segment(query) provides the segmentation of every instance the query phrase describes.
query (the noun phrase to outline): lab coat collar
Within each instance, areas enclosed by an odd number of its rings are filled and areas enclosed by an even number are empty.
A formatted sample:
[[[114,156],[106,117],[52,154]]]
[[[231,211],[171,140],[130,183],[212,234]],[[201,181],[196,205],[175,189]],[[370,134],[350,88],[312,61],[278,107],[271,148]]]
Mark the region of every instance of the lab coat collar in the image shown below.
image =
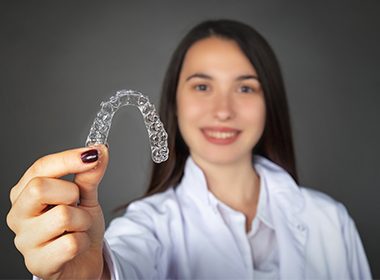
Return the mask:
[[[259,176],[260,184],[260,189],[258,203],[255,217],[268,226],[269,228],[274,229],[274,228],[270,211],[269,207],[269,203],[267,191],[267,187],[264,183],[266,182],[260,177]],[[217,198],[215,196],[212,192],[208,191],[208,200],[212,207],[215,212],[220,208],[220,207],[229,209],[229,211],[235,212],[237,211],[233,209]],[[204,187],[205,191],[207,191],[207,187]]]
[[[272,220],[279,246],[279,256],[281,275],[286,279],[305,279],[305,245],[307,240],[308,228],[302,220],[299,215],[305,204],[300,188],[289,174],[283,168],[266,158],[255,154],[253,161],[253,166],[260,176],[261,184],[267,186],[267,191],[268,199]],[[197,201],[211,205],[209,193],[205,176],[203,172],[190,156],[189,156],[186,162],[184,176],[181,183],[186,193]]]
[[[301,217],[301,211],[305,206],[305,201],[302,195],[300,188],[289,174],[280,166],[265,158],[260,156],[255,156],[254,165],[257,171],[265,182],[268,187],[269,194],[270,206],[276,233],[276,237],[279,245],[279,254],[281,275],[285,279],[305,279],[305,258],[306,254],[305,250],[308,234],[308,229]]]
[[[197,201],[199,201],[207,205],[211,205],[207,192],[207,182],[204,174],[200,167],[195,163],[191,156],[189,156],[186,161],[183,179],[182,177],[181,185],[186,193]]]
[[[293,213],[297,213],[302,209],[304,202],[300,189],[290,175],[281,167],[263,156],[255,155],[253,158],[253,165],[260,177],[260,182],[261,186],[265,186],[266,188],[268,199],[274,196],[281,198],[281,203],[286,203],[285,207]],[[182,182],[187,193],[198,200],[200,200],[210,206],[214,206],[215,202],[211,200],[207,186],[207,182],[204,173],[198,165],[194,161],[190,155],[186,161],[184,175]]]
[[[304,206],[304,201],[299,187],[289,173],[277,164],[262,156],[255,155],[253,161],[255,170],[258,172],[264,185],[268,186],[267,188],[270,197],[274,196],[278,197],[282,197],[282,202],[286,202],[287,206],[292,206],[288,209],[294,214],[300,211]]]
[[[188,195],[190,195],[196,199],[199,200],[206,205],[210,206],[214,212],[218,212],[218,206],[222,205],[222,207],[231,208],[226,205],[215,197],[208,189],[206,179],[204,174],[200,167],[195,163],[191,156],[189,156],[186,163],[185,168],[185,172],[183,184],[186,190]],[[270,228],[274,229],[273,223],[268,204],[268,192],[267,187],[264,182],[260,175],[260,185],[261,187],[259,201],[257,212],[257,217]]]

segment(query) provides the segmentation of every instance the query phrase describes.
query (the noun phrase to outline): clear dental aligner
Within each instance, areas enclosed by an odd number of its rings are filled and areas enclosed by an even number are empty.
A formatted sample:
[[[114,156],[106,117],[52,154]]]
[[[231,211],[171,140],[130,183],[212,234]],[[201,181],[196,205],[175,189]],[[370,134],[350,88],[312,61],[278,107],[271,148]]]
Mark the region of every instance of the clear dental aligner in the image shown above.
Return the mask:
[[[148,98],[138,91],[130,90],[121,90],[116,92],[116,95],[112,96],[109,101],[100,103],[101,108],[96,117],[91,128],[85,144],[87,147],[96,144],[106,144],[112,121],[113,116],[120,107],[130,105],[138,107],[143,116],[144,122],[148,132],[151,148],[151,155],[153,162],[160,163],[167,160],[169,153],[167,141],[168,137],[163,125],[159,118],[154,105],[150,103]]]

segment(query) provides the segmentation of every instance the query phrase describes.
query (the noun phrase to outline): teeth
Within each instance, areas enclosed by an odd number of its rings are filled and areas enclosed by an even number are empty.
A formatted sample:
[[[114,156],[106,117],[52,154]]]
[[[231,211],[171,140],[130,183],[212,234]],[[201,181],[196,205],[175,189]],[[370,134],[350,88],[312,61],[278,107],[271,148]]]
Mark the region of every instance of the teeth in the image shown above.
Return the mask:
[[[236,132],[219,132],[209,131],[205,131],[205,133],[209,136],[214,138],[223,139],[230,138],[236,135],[238,133]]]

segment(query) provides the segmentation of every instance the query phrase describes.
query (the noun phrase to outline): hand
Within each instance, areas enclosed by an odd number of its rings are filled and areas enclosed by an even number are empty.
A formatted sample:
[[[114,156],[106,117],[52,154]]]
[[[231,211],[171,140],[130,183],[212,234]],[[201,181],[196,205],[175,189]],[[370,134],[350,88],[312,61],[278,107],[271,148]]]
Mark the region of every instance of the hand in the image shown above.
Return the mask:
[[[103,270],[103,260],[102,251],[105,226],[103,214],[98,201],[98,186],[105,172],[109,160],[108,150],[103,144],[91,147],[75,149],[45,156],[39,159],[28,169],[15,186],[11,189],[10,196],[12,206],[7,216],[7,223],[11,230],[16,234],[15,239],[16,248],[23,254],[27,268],[33,274],[44,279],[71,278],[69,279],[87,278],[96,279],[101,277]],[[89,163],[84,163],[81,159],[81,154],[92,149],[96,149],[99,155],[96,161]],[[59,178],[68,174],[75,174],[74,183]]]

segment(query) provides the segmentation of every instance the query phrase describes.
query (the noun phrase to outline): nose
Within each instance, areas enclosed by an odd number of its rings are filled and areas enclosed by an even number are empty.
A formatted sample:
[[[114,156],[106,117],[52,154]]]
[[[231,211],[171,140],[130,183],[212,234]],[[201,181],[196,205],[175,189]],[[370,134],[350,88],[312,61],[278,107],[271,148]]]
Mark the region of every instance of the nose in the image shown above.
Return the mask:
[[[235,112],[232,97],[228,94],[226,94],[222,93],[224,94],[219,94],[215,96],[214,103],[214,117],[219,120],[222,121],[226,121],[231,119],[235,117]]]

